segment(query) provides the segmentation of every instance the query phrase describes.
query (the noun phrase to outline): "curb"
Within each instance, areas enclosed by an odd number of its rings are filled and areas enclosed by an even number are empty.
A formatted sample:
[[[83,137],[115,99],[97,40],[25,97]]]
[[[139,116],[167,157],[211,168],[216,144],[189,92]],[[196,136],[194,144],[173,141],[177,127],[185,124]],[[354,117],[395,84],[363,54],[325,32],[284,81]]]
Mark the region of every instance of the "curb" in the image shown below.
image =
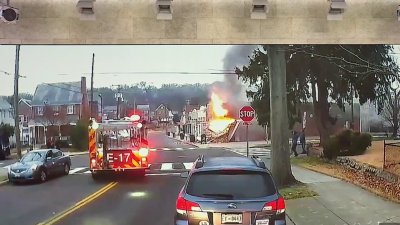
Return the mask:
[[[3,185],[7,184],[9,181],[7,178],[6,180],[0,181],[0,186]]]
[[[88,152],[65,152],[65,154],[69,156],[82,155],[88,154]]]

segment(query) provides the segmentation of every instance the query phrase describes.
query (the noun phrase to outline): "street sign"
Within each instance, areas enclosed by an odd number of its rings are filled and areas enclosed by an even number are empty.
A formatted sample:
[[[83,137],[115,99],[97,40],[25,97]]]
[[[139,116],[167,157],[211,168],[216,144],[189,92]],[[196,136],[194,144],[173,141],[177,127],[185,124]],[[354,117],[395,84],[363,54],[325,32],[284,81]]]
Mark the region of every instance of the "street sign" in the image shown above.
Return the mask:
[[[255,110],[250,106],[243,106],[239,111],[239,117],[246,125],[246,140],[247,144],[246,149],[247,153],[247,157],[249,157],[249,150],[248,133],[248,127],[251,121],[254,119],[255,115]]]
[[[243,106],[239,111],[239,118],[244,122],[247,124],[251,122],[254,119],[255,115],[255,110],[250,106]]]

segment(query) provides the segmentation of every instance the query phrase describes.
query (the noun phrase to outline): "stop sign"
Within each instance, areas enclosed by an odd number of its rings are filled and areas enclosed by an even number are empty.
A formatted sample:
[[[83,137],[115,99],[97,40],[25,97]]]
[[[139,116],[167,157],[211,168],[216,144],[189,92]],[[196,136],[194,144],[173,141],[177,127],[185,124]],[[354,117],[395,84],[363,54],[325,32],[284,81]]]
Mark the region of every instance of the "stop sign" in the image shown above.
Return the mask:
[[[239,111],[239,118],[246,123],[249,123],[254,119],[255,115],[255,110],[250,106],[246,106],[242,107]]]

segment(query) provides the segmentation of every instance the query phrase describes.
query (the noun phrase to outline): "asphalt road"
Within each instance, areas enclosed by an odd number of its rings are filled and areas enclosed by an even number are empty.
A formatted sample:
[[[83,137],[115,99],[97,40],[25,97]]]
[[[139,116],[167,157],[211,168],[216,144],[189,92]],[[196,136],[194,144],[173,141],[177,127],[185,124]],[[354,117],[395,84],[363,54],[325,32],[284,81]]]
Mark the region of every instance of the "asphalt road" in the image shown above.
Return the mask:
[[[150,225],[159,224],[168,225],[173,223],[176,197],[185,180],[179,176],[180,172],[185,171],[185,166],[191,163],[201,154],[208,156],[235,156],[239,154],[223,149],[199,149],[187,144],[181,143],[167,136],[162,132],[149,133],[149,144],[154,150],[150,152],[149,159],[152,165],[145,178],[126,177],[122,178],[112,177],[99,182],[93,181],[87,167],[89,159],[87,155],[79,155],[72,157],[71,175],[55,178],[43,184],[14,185],[8,184],[0,186],[0,224],[11,225],[18,224],[38,224],[56,216],[62,214],[54,224],[89,225],[122,225],[131,224]],[[105,191],[88,201],[87,197],[114,181],[117,181]],[[75,205],[85,198],[85,203],[63,214],[61,213]],[[78,171],[76,168],[83,168]]]

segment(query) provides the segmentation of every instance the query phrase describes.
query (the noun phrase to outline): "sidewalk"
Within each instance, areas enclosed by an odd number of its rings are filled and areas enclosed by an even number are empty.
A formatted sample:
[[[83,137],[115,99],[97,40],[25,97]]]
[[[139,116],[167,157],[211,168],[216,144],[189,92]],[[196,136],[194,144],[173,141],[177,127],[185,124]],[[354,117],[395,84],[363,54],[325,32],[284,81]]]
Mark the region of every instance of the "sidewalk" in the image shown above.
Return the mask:
[[[300,181],[309,185],[320,196],[290,200],[286,200],[287,212],[288,218],[296,225],[322,224],[321,225],[357,224],[361,225],[365,224],[378,225],[379,222],[395,222],[400,223],[400,205],[383,199],[375,195],[352,184],[321,174],[301,168],[296,166],[292,166],[293,175]]]

